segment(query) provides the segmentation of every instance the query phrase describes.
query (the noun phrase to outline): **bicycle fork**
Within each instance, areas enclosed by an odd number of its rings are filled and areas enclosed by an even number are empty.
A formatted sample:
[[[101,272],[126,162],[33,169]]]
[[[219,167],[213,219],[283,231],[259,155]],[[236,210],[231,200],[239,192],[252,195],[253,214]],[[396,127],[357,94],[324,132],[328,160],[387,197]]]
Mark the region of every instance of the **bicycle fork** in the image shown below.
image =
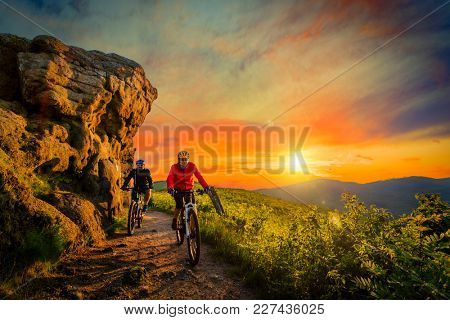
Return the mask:
[[[185,218],[185,230],[186,240],[189,241],[190,237],[190,232],[188,227],[189,225],[189,220],[188,213],[190,208],[194,209],[194,207],[193,203],[189,203],[185,205],[185,212],[184,210]]]

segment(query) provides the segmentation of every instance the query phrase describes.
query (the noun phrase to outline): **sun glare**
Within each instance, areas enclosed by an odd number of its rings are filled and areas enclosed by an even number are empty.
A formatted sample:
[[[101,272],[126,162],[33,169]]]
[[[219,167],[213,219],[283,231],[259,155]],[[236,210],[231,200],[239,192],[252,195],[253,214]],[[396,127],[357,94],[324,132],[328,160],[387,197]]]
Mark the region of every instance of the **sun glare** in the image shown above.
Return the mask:
[[[302,167],[300,159],[297,153],[291,154],[290,167],[289,166],[290,173],[295,172],[295,173],[302,172]]]

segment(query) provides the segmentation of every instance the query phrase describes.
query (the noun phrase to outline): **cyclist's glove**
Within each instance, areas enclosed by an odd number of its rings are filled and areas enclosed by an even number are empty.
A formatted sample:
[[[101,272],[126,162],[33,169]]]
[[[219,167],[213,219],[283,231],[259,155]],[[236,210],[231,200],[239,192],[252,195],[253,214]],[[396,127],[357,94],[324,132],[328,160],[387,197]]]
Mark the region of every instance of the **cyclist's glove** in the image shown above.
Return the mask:
[[[204,188],[205,192],[209,192],[211,190],[210,186],[208,186]]]
[[[168,193],[173,196],[175,192],[174,188],[168,188]]]

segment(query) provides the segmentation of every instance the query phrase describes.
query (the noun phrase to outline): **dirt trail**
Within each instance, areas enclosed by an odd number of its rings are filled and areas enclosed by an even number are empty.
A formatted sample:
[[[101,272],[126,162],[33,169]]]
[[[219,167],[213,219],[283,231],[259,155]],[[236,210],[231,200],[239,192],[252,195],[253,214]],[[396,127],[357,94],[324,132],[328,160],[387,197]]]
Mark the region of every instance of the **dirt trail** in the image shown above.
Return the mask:
[[[85,248],[63,260],[54,273],[46,277],[34,280],[33,284],[24,289],[21,294],[23,298],[34,299],[251,299],[255,298],[251,291],[243,285],[242,281],[230,275],[230,266],[219,261],[209,252],[210,248],[202,242],[201,262],[194,268],[190,267],[187,261],[186,246],[184,242],[180,247],[175,244],[175,233],[171,229],[171,216],[160,212],[152,211],[145,217],[142,229],[136,229],[134,236],[127,236],[125,232],[117,234],[113,239],[106,241],[103,247]]]

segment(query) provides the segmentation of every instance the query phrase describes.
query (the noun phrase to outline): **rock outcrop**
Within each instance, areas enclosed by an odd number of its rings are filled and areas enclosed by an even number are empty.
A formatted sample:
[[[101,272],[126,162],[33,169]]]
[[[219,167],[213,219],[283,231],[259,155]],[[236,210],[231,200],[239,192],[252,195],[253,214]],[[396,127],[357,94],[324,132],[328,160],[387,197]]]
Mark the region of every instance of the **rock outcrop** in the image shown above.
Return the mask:
[[[67,45],[50,36],[37,36],[32,41],[11,35],[0,34],[0,163],[0,256],[6,257],[12,246],[23,249],[27,232],[42,233],[45,228],[57,227],[59,236],[63,237],[67,248],[87,240],[97,242],[105,237],[101,226],[115,211],[122,209],[121,177],[132,165],[134,153],[133,138],[150,111],[152,102],[157,98],[157,91],[146,78],[143,68],[135,62],[115,54],[107,54],[97,51],[88,51]]]

